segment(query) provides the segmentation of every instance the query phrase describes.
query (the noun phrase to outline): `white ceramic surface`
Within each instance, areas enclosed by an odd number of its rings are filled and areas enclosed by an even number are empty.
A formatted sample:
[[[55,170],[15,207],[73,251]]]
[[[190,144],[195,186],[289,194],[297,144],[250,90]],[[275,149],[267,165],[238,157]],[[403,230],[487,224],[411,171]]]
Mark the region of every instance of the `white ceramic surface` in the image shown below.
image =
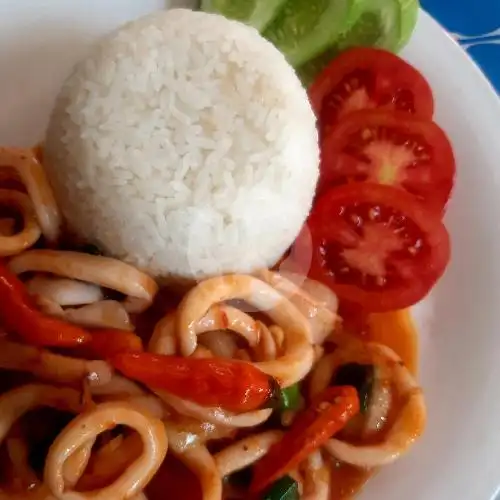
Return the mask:
[[[432,84],[437,102],[437,120],[447,131],[453,143],[458,162],[457,188],[446,220],[453,239],[453,261],[445,277],[425,304],[418,307],[417,317],[421,330],[421,375],[429,406],[429,424],[427,434],[407,458],[386,469],[369,484],[362,498],[372,500],[489,500],[495,497],[500,479],[500,346],[500,102],[477,68],[433,20],[422,14],[417,31],[405,53],[406,57],[423,72]],[[0,0],[0,144],[30,145],[41,139],[55,94],[65,75],[95,37],[127,20],[168,5],[191,6],[196,1],[119,0]]]

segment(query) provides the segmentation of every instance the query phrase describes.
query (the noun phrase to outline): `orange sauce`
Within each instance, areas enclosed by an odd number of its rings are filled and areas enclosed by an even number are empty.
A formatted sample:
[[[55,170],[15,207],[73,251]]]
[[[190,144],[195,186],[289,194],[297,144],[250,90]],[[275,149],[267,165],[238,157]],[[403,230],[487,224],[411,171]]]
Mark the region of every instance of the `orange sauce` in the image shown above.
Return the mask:
[[[412,373],[416,374],[418,367],[418,335],[412,319],[410,309],[390,312],[373,314],[368,317],[368,336],[369,340],[383,344],[389,347],[398,354]]]
[[[367,319],[368,326],[364,340],[374,341],[388,346],[398,354],[412,373],[416,374],[418,366],[418,334],[413,322],[409,309],[391,312],[372,314]],[[369,479],[377,471],[362,469],[345,464],[341,464],[332,471],[332,481],[331,500],[347,500],[353,498],[363,487]]]
[[[170,454],[168,454],[166,459],[161,468],[146,488],[147,499],[154,500],[170,499],[175,500],[202,500],[203,496],[201,486],[196,475]]]
[[[373,474],[373,471],[359,468],[345,464],[338,464],[340,465],[332,470],[331,493],[331,500],[348,500],[354,497],[363,487]]]
[[[403,310],[386,313],[372,314],[367,319],[367,327],[362,339],[378,342],[386,345],[392,349],[398,354],[413,373],[417,371],[418,357],[418,337],[409,310]],[[148,486],[146,491],[150,500],[159,500],[163,498],[168,498],[188,500],[202,500],[201,486],[196,476],[169,454],[164,464]],[[345,464],[340,464],[332,470],[331,500],[348,500],[353,498],[364,486],[376,470],[365,470]],[[169,310],[176,305],[176,300],[162,292],[161,300],[157,300],[153,308],[137,320],[138,331],[147,339],[156,321]],[[0,393],[20,383],[14,375],[21,379],[24,378],[23,374],[13,374],[12,377],[6,377],[1,379]],[[31,425],[31,429],[43,430],[45,426]],[[30,436],[32,442],[38,442],[35,438]],[[34,417],[42,415],[37,412]],[[41,419],[46,421],[51,419]]]

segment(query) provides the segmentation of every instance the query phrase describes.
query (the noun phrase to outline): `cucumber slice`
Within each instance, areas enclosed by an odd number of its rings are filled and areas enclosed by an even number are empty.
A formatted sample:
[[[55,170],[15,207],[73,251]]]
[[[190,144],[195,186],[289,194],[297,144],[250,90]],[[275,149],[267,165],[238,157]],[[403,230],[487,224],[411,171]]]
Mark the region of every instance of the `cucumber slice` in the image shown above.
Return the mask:
[[[420,9],[420,4],[419,0],[401,0],[401,17],[400,21],[401,25],[400,30],[400,37],[395,50],[398,52],[407,45],[415,29],[418,20]]]
[[[333,44],[341,32],[347,28],[351,11],[360,0],[288,0],[275,19],[264,32],[264,36],[272,42],[282,51],[293,66],[297,67],[320,54],[327,48]]]
[[[218,13],[228,18],[240,21],[250,25],[262,32],[273,20],[286,0],[202,0],[201,5],[201,9],[206,12]]]
[[[342,51],[355,46],[367,46],[383,48],[388,50],[395,51],[406,44],[412,33],[416,23],[419,7],[418,0],[359,0],[351,11],[350,28],[340,34],[335,43],[319,56],[309,61],[297,70],[304,84],[309,85],[320,72]]]

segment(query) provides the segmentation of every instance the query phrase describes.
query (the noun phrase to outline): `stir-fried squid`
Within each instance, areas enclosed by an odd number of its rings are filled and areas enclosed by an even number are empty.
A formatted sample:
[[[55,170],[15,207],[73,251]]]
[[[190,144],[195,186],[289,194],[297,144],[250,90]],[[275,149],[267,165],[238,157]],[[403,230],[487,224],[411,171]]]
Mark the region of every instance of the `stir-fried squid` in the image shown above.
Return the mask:
[[[23,227],[19,233],[13,234],[15,223],[12,219],[6,219],[7,225],[4,226],[0,236],[0,257],[9,256],[17,254],[31,247],[39,238],[41,234],[41,230],[36,218],[34,210],[29,197],[23,193],[17,191],[11,190],[0,189],[0,199],[3,205],[13,208],[21,214]]]
[[[0,484],[0,500],[159,500],[177,478],[167,476],[171,458],[184,465],[199,483],[201,497],[186,496],[186,500],[228,500],[247,497],[249,485],[232,484],[233,477],[253,468],[253,485],[273,483],[295,489],[302,500],[347,500],[338,484],[339,471],[345,466],[368,470],[392,462],[408,450],[424,429],[426,415],[422,391],[397,355],[386,346],[355,338],[338,330],[337,298],[327,287],[303,277],[263,270],[253,275],[233,275],[211,278],[191,288],[171,309],[160,302],[149,310],[159,287],[150,276],[116,259],[61,250],[31,248],[42,234],[53,245],[60,238],[60,217],[42,168],[33,151],[0,149],[0,165],[11,167],[0,171],[23,182],[28,193],[0,188],[0,201],[21,213],[23,229],[16,233],[16,221],[8,217],[0,220],[0,256],[12,257],[4,267],[3,281],[17,290],[25,329],[12,328],[16,321],[0,306],[0,369],[8,385],[0,395],[0,456],[4,484]],[[54,428],[54,438],[37,469],[30,459],[34,445],[24,420],[44,406],[67,416],[65,423],[39,422]],[[375,374],[372,381],[335,383],[338,372],[349,366]],[[51,332],[41,338],[21,336],[43,315]],[[277,457],[267,478],[262,466],[266,458]],[[60,327],[71,324],[73,328],[63,342]],[[156,474],[162,484],[160,495],[154,489]],[[108,297],[109,289],[125,296]],[[131,332],[137,328],[143,339]]]
[[[122,403],[105,403],[90,412],[80,415],[61,433],[51,447],[47,457],[44,475],[45,482],[58,498],[66,500],[78,500],[88,498],[103,500],[111,498],[121,498],[128,499],[141,492],[158,470],[167,453],[168,441],[164,426],[161,421],[152,418],[142,413],[133,407]],[[122,476],[113,483],[96,493],[86,494],[73,491],[65,491],[65,483],[63,469],[66,462],[81,446],[94,439],[99,434],[118,425],[126,425],[137,431],[142,438],[144,447],[141,456],[130,466],[126,469]]]
[[[158,288],[154,280],[145,274],[133,267],[116,259],[67,251],[43,250],[30,250],[15,257],[11,260],[9,265],[12,271],[18,274],[29,272],[42,272],[95,284],[126,294],[125,306],[129,312],[140,312],[148,308],[151,304]]]
[[[293,384],[305,377],[312,367],[314,359],[314,352],[312,347],[310,327],[306,319],[293,304],[273,288],[260,280],[249,276],[238,276],[234,275],[208,280],[200,284],[187,294],[180,306],[177,321],[177,328],[181,353],[186,356],[191,355],[196,349],[198,332],[197,327],[199,319],[215,304],[235,299],[243,300],[264,312],[277,324],[287,331],[283,355],[275,360],[259,362],[258,367],[263,371],[276,378],[285,387]]]
[[[38,222],[41,229],[47,240],[53,243],[57,241],[60,235],[61,229],[61,216],[48,180],[44,170],[37,158],[33,150],[25,150],[17,148],[10,148],[0,147],[0,166],[9,168],[14,170],[23,183],[29,195],[37,216]]]

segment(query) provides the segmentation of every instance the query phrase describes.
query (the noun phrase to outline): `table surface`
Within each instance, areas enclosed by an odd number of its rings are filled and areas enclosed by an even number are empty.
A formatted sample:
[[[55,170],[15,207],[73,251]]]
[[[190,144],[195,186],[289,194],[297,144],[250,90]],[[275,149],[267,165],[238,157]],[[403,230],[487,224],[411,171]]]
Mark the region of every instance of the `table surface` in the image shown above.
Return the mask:
[[[494,86],[500,93],[500,0],[421,0],[422,7],[435,17],[439,22],[451,32],[476,61],[487,75]]]

